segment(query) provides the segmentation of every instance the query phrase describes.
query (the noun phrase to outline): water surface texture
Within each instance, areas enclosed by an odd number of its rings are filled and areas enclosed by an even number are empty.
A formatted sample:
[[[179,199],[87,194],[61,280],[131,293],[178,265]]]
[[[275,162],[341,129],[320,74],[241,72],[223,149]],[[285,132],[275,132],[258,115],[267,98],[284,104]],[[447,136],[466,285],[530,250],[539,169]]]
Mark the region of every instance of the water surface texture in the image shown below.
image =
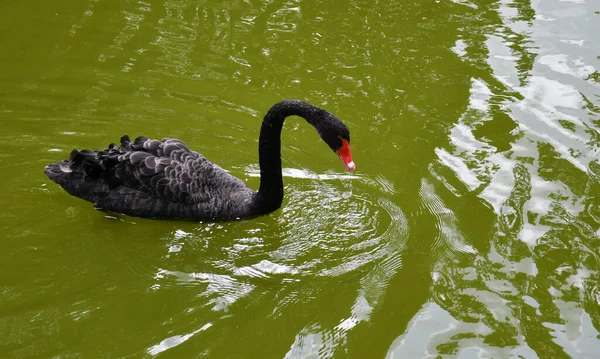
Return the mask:
[[[591,0],[423,1],[170,1],[3,1],[0,5],[0,184],[0,358],[493,358],[597,358],[600,352],[600,2]],[[147,220],[96,211],[90,203],[71,196],[43,175],[44,165],[66,158],[72,148],[103,148],[123,135],[177,138],[258,189],[257,144],[261,118],[271,105],[284,98],[299,98],[329,110],[349,124],[357,171],[350,175],[310,126],[295,117],[287,120],[282,138],[286,197],[280,211],[247,221],[217,223]]]

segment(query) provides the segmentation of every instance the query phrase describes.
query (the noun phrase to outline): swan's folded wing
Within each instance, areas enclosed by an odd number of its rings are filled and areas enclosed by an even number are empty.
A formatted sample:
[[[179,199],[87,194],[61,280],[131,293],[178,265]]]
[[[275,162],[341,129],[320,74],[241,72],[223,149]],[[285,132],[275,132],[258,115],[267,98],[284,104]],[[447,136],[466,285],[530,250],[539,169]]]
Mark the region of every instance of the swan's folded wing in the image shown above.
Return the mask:
[[[131,149],[119,157],[119,164],[114,171],[117,178],[131,186],[146,191],[155,197],[185,204],[195,204],[208,201],[211,196],[210,182],[216,171],[224,171],[198,153],[192,151],[180,141],[167,139],[161,141],[151,140],[139,141],[137,138],[135,143],[131,145]],[[139,147],[138,142],[142,142]]]

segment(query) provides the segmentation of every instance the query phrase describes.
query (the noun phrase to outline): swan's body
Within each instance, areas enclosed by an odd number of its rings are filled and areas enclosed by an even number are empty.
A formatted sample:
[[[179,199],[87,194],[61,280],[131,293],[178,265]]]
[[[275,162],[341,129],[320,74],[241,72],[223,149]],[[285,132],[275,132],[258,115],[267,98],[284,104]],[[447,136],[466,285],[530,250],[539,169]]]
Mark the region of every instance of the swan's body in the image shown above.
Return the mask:
[[[192,151],[182,142],[175,139],[152,140],[140,136],[133,142],[126,136],[122,136],[120,147],[113,144],[103,151],[73,150],[70,159],[48,165],[45,171],[49,178],[60,185],[70,194],[94,203],[96,208],[138,217],[157,218],[181,218],[219,220],[242,219],[272,212],[280,207],[283,199],[283,185],[280,152],[280,135],[284,119],[293,114],[304,118],[315,127],[322,138],[340,157],[348,170],[354,170],[349,144],[349,130],[339,119],[324,110],[300,101],[288,100],[275,104],[268,112],[263,121],[259,142],[259,158],[261,174],[261,183],[258,191],[253,191],[240,180],[196,152]]]

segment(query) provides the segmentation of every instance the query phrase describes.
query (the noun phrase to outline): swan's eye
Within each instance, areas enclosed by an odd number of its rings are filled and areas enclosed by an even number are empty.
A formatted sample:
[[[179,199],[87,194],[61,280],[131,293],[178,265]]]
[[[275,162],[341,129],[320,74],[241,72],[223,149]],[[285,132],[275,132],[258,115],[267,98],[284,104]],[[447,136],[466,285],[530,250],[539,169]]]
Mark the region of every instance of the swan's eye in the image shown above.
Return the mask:
[[[350,144],[350,139],[340,135],[337,136],[336,147],[337,148],[336,152],[342,149],[343,147],[351,145]]]

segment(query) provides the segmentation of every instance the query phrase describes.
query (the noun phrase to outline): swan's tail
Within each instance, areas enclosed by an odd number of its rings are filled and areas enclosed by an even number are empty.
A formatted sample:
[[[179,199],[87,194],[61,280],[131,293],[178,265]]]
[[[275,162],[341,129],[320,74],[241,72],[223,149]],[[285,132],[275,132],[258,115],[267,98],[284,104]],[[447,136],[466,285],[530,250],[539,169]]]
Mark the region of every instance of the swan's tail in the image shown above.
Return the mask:
[[[114,175],[115,167],[119,161],[119,156],[132,149],[139,149],[136,146],[138,139],[140,142],[145,138],[136,139],[136,144],[132,143],[129,137],[125,135],[121,137],[121,145],[120,147],[112,143],[104,150],[99,151],[87,150],[72,150],[68,160],[50,164],[45,169],[45,174],[53,181],[60,185],[71,193],[65,186],[75,181],[98,182],[96,181],[105,182],[112,188],[118,184]]]
[[[109,190],[109,187],[103,179],[103,172],[105,171],[100,160],[99,152],[87,150],[79,151],[75,149],[71,152],[68,160],[50,164],[45,167],[45,174],[52,180],[72,195],[94,202],[101,196]]]
[[[73,162],[74,157],[80,152],[74,149],[71,153],[69,160],[64,160],[60,162],[48,164],[45,168],[45,173],[50,179],[58,184],[62,185],[66,181],[83,178],[83,173],[80,168],[80,164]]]

